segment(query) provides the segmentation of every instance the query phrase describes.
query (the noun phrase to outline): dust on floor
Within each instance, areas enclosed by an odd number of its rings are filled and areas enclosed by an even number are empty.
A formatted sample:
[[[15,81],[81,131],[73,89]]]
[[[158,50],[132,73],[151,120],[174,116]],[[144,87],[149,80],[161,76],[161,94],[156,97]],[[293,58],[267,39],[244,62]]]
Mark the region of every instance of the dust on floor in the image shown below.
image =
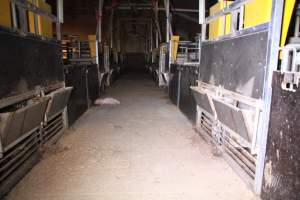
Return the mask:
[[[49,149],[42,160],[17,186],[8,196],[6,200],[153,200],[252,200],[256,198],[253,194],[222,158],[214,156],[210,148],[202,138],[194,131],[192,126],[176,107],[170,103],[163,91],[154,86],[151,80],[146,77],[127,75],[120,80],[108,92],[110,96],[119,100],[122,104],[112,107],[93,107],[70,129],[66,133],[57,145]]]

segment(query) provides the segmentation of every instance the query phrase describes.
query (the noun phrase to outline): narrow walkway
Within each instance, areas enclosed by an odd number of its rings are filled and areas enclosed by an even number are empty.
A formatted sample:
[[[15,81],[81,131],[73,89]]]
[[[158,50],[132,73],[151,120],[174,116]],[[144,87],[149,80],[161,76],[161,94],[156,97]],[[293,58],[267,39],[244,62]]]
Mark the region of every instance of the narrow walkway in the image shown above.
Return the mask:
[[[91,109],[69,130],[55,147],[48,150],[44,158],[18,185],[8,196],[6,200],[250,200],[255,199],[251,192],[221,157],[213,157],[210,148],[194,130],[192,126],[186,119],[168,99],[165,93],[154,85],[153,81],[145,75],[141,77],[136,74],[125,75],[108,91],[108,95],[120,100],[121,105],[113,107],[95,107]]]

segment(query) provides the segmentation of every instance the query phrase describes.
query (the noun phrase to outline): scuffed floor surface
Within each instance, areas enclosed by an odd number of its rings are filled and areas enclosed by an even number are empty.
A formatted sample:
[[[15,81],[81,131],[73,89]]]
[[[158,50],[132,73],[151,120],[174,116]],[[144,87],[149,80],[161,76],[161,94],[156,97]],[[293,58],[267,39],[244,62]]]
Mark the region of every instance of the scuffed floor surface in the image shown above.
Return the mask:
[[[138,78],[137,74],[125,75],[108,91],[107,95],[115,98],[122,103],[114,107],[93,107],[69,130],[65,134],[58,144],[48,150],[43,159],[17,186],[8,196],[6,200],[251,200],[256,199],[252,193],[221,157],[213,156],[211,149],[198,134],[193,131],[193,127],[175,106],[171,104],[162,89],[157,88],[149,77],[145,76]]]

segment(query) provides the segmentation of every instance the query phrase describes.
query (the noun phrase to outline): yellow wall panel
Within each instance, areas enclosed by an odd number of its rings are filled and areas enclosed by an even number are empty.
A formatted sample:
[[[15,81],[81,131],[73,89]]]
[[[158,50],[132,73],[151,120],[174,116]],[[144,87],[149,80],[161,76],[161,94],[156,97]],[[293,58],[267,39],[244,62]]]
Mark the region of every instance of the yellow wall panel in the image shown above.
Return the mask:
[[[53,25],[52,21],[44,17],[40,16],[38,17],[39,27],[39,32],[44,36],[49,37],[53,37]],[[50,5],[48,4],[43,0],[39,0],[38,2],[38,6],[42,9],[43,9],[49,12],[50,13],[52,13],[52,10]]]
[[[252,1],[246,4],[245,6],[244,27],[246,28],[259,25],[260,24],[265,23],[270,21],[272,12],[272,0],[252,0]],[[295,0],[285,0],[284,13],[282,28],[281,44],[279,45],[283,46],[286,44],[287,36],[289,28],[291,21],[291,19],[295,5]]]
[[[38,24],[39,34],[46,37],[53,37],[53,29],[52,22],[48,19],[44,17],[40,16],[38,16]],[[45,10],[51,13],[52,11],[51,6],[48,4],[43,0],[38,0],[37,2],[37,6],[40,8]],[[28,19],[29,17],[29,31],[33,33],[35,32],[34,21],[34,16],[32,12],[29,12]],[[32,3],[32,0],[28,0],[28,1]]]
[[[225,22],[225,34],[229,34],[230,32],[230,27],[231,15],[226,15],[226,17],[221,17],[213,21],[209,24],[209,38],[210,40],[215,39],[223,35],[224,35],[223,25]],[[210,8],[210,10],[209,14],[211,15],[221,10],[232,3],[232,1],[226,1],[222,0]]]
[[[96,57],[96,42],[95,44],[96,40],[96,35],[88,35],[89,44],[91,57]]]
[[[11,19],[10,5],[10,1],[8,0],[0,0],[0,25],[8,27],[11,27],[12,26]]]
[[[172,35],[174,36],[171,37],[172,43],[171,42],[172,46],[172,53],[171,57],[172,55],[172,59],[174,62],[177,58],[177,56],[179,41],[179,36]]]
[[[34,20],[34,16],[33,12],[28,12],[28,20],[29,28],[29,32],[34,33],[35,33]],[[26,0],[31,3],[32,3],[32,0]]]
[[[245,5],[244,25],[245,29],[246,28],[258,25],[264,23],[269,22],[271,17],[272,5],[272,0],[253,0],[251,1]]]
[[[290,25],[293,12],[295,6],[296,0],[286,0],[285,3],[284,11],[284,15],[282,27],[282,32],[281,45],[282,47],[286,44],[287,36]]]

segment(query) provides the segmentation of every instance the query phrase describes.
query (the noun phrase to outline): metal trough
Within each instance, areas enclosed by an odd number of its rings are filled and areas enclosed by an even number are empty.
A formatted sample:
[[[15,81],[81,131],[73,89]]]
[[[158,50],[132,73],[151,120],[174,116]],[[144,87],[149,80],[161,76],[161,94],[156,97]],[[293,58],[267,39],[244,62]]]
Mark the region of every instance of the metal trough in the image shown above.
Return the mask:
[[[68,87],[66,88],[62,88],[46,95],[51,99],[48,106],[46,116],[48,121],[49,120],[50,120],[59,113],[65,108],[67,104],[73,88],[72,87]]]
[[[8,150],[14,146],[40,127],[45,115],[46,110],[49,99],[49,97],[37,97],[37,98],[27,101],[20,107],[16,106],[3,111],[0,115],[0,137],[1,135],[0,142],[0,159],[4,152]]]

